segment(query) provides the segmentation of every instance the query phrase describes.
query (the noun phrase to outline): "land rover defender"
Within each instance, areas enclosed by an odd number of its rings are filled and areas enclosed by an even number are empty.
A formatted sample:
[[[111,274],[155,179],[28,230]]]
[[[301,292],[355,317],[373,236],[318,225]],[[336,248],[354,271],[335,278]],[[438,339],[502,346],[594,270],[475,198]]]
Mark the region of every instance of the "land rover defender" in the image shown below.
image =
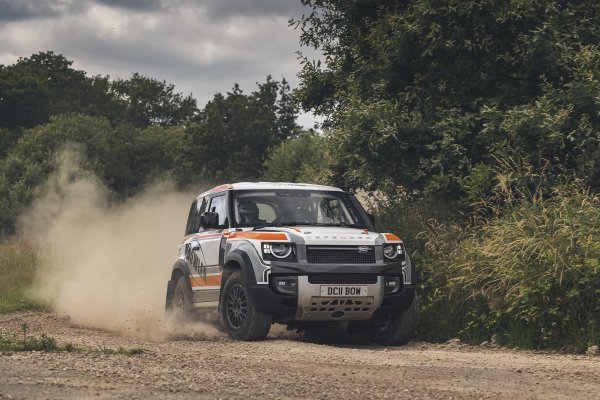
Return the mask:
[[[180,244],[167,287],[166,310],[192,316],[198,311],[217,310],[223,327],[231,337],[241,340],[259,340],[266,337],[273,323],[281,323],[300,330],[329,326],[342,321],[351,327],[364,330],[374,342],[386,345],[400,345],[412,340],[416,327],[418,304],[415,291],[415,269],[401,239],[393,233],[376,233],[373,216],[367,213],[353,195],[335,187],[293,183],[246,182],[218,186],[199,195],[191,205],[183,240]]]

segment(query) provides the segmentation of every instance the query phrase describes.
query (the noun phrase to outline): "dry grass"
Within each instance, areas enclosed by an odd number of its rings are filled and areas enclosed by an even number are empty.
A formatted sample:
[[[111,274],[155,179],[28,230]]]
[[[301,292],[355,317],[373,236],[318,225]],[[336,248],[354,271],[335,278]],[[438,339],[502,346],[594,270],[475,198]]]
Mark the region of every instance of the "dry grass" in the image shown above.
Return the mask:
[[[13,311],[44,308],[43,304],[29,296],[27,291],[33,280],[37,264],[38,256],[37,252],[25,242],[14,242],[0,244],[0,313],[4,313]]]

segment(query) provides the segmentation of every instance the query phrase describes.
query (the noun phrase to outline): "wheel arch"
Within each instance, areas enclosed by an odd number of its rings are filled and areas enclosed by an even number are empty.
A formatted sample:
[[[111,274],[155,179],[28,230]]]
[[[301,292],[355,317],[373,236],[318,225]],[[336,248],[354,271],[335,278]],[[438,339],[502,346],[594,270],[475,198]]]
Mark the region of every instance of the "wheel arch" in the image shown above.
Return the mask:
[[[238,250],[234,250],[227,255],[225,262],[222,268],[221,289],[219,295],[219,309],[221,306],[221,298],[224,285],[231,274],[236,271],[242,271],[245,280],[249,286],[256,284],[256,280],[252,264],[250,258],[245,252]]]
[[[173,298],[175,290],[176,284],[180,277],[185,276],[190,276],[190,272],[189,268],[187,264],[184,260],[178,259],[174,264],[172,268],[171,277],[167,285],[167,289],[165,309],[168,310],[171,308],[171,302]],[[191,292],[191,285],[188,278],[186,281]]]

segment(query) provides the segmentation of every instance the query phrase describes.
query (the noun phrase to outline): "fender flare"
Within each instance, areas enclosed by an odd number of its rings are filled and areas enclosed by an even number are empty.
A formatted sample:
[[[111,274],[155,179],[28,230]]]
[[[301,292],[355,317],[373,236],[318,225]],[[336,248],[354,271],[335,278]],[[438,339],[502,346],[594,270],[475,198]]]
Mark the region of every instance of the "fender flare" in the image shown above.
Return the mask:
[[[221,298],[224,285],[228,277],[236,268],[231,270],[225,267],[231,262],[235,262],[241,268],[239,268],[243,273],[244,279],[247,287],[251,287],[257,284],[251,260],[247,253],[238,249],[235,249],[229,253],[224,258],[221,267],[222,271],[221,288],[219,295],[219,310],[221,305]]]
[[[236,249],[226,255],[228,256],[224,258],[223,271],[223,276],[222,283],[226,280],[227,276],[225,273],[225,266],[232,261],[238,264],[243,272],[245,277],[246,283],[250,285],[256,285],[256,279],[252,262],[248,254],[244,251]]]
[[[171,277],[167,284],[167,288],[166,301],[165,309],[169,309],[171,305],[171,301],[173,297],[178,278],[180,276],[186,276],[190,277],[191,273],[187,264],[184,260],[178,259],[174,264],[172,268]],[[189,288],[190,292],[192,291],[190,282],[188,278],[186,281]]]

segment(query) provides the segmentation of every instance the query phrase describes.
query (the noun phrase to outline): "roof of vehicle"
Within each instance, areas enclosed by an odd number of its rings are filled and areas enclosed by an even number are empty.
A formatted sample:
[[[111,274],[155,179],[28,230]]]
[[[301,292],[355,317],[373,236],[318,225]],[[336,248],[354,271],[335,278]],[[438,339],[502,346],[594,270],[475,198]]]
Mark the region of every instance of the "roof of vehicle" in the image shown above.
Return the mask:
[[[231,189],[236,190],[265,190],[282,189],[305,190],[332,191],[344,192],[341,189],[329,186],[312,184],[300,183],[278,182],[239,182],[237,183],[220,185],[213,188],[200,194],[198,198],[202,197],[208,194]]]

